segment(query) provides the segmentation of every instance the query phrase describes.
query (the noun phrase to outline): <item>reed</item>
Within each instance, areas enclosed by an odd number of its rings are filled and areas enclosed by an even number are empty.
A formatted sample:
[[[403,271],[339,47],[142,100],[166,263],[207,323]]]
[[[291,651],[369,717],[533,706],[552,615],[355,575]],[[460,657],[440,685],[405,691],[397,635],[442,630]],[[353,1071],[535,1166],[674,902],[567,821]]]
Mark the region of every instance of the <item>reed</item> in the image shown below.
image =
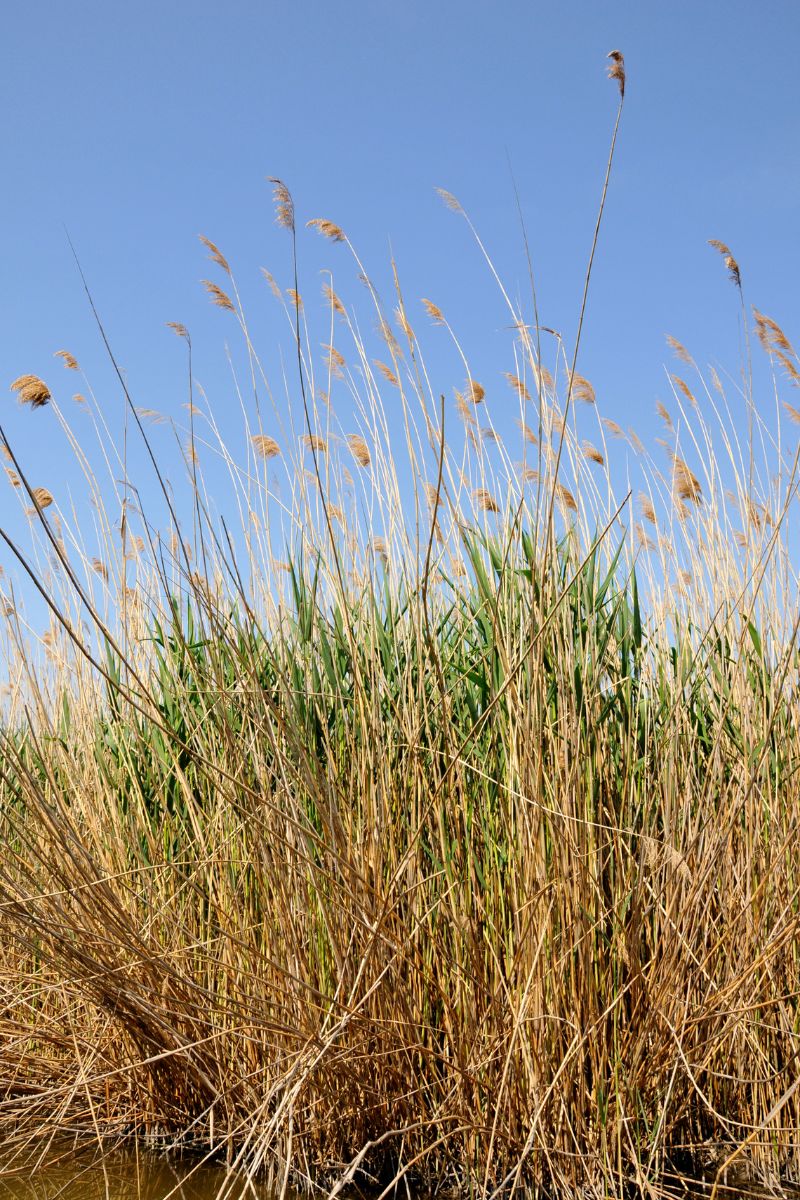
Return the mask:
[[[66,1132],[105,1143],[139,1137],[197,1149],[286,1183],[338,1192],[349,1185],[439,1187],[483,1197],[654,1194],[674,1172],[741,1167],[771,1183],[797,1176],[800,898],[796,844],[800,820],[797,579],[791,532],[797,501],[796,408],[762,410],[752,381],[742,397],[750,426],[743,446],[723,388],[672,338],[688,380],[673,378],[673,413],[662,405],[666,444],[651,456],[636,435],[605,417],[572,352],[512,303],[509,360],[480,384],[442,308],[424,299],[417,330],[399,285],[387,310],[343,229],[322,218],[309,223],[365,280],[378,351],[328,279],[321,306],[268,278],[288,319],[298,369],[289,386],[298,429],[261,409],[269,390],[228,261],[212,241],[202,239],[227,286],[203,281],[212,303],[236,315],[256,400],[245,407],[241,457],[219,437],[213,408],[190,397],[189,430],[176,428],[191,502],[179,512],[145,425],[119,377],[134,429],[153,458],[158,498],[124,474],[93,399],[88,406],[111,478],[92,465],[57,390],[26,374],[12,384],[32,421],[57,421],[70,440],[94,502],[99,545],[92,545],[60,495],[29,481],[30,458],[4,437],[14,498],[28,511],[34,550],[3,542],[48,605],[52,624],[37,648],[5,592],[9,686],[0,738],[0,1137],[17,1167]],[[797,377],[798,355],[776,321],[756,312],[756,330],[777,390]],[[460,366],[451,402],[430,386],[421,342],[448,337]],[[519,410],[518,445],[491,421],[502,374]],[[617,487],[611,434],[626,441],[640,494]],[[225,519],[215,517],[206,472],[212,459],[231,480]],[[285,184],[273,180],[279,225],[297,238],[294,202]],[[742,274],[728,247],[713,242],[739,291]],[[611,74],[624,97],[624,64],[614,51]]]

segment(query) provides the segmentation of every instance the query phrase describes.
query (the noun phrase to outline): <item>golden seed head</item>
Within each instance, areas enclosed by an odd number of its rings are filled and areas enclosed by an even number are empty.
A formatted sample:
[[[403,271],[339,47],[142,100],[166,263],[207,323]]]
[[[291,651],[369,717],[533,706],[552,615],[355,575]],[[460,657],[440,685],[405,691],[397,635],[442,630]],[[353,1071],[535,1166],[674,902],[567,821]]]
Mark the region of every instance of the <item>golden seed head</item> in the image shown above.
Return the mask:
[[[318,453],[325,453],[327,450],[327,443],[323,438],[315,434],[303,434],[300,439],[303,445],[308,449]]]
[[[290,299],[294,307],[300,312],[303,308],[303,303],[300,294],[293,288],[287,288],[286,293]]]
[[[345,359],[341,352],[332,345],[323,343],[322,347],[327,353],[327,367],[330,372],[338,378],[342,378],[342,369],[345,365]]]
[[[328,301],[336,312],[341,315],[345,315],[345,308],[338,296],[329,283],[323,283],[322,288],[322,294]]]
[[[573,512],[577,512],[577,504],[575,498],[566,486],[557,482],[554,485],[554,490],[557,498],[565,508]]]
[[[452,211],[459,213],[463,213],[463,208],[457,199],[449,191],[437,187],[435,190],[447,207]]]
[[[572,378],[572,384],[571,393],[576,399],[589,404],[594,404],[596,400],[595,392],[590,382],[582,376],[576,371]]]
[[[231,275],[229,263],[225,257],[215,244],[202,234],[199,234],[199,239],[208,250],[210,259],[221,268],[226,274]]]
[[[285,183],[274,177],[269,177],[269,182],[273,184],[273,201],[275,206],[276,220],[279,226],[294,232],[295,226],[294,204],[290,193]]]
[[[61,358],[66,369],[73,370],[79,370],[79,365],[77,359],[68,351],[63,349],[55,352],[54,357],[58,357]]]
[[[261,272],[268,283],[276,299],[282,299],[282,293],[272,274],[267,269],[262,267]]]
[[[369,448],[364,438],[357,434],[350,434],[347,439],[349,446],[354,458],[361,467],[365,468],[370,465],[371,459]]]
[[[19,377],[11,383],[10,390],[17,392],[20,403],[29,404],[34,410],[47,404],[51,398],[51,394],[46,384],[37,376],[30,374],[26,374]]]
[[[220,288],[210,280],[204,279],[201,282],[211,297],[213,303],[217,306],[235,313],[235,308],[229,296]]]
[[[53,497],[49,490],[43,487],[32,488],[31,496],[34,500],[36,506],[40,509],[44,509],[53,504]],[[32,512],[37,511],[34,508]]]
[[[686,348],[677,339],[670,335],[666,335],[666,341],[677,357],[683,361],[688,365],[694,365],[694,361]]]
[[[265,459],[270,459],[280,454],[280,447],[276,440],[270,436],[262,434],[258,434],[251,437],[251,441],[258,455]]]
[[[346,236],[341,228],[332,222],[323,218],[315,218],[307,221],[307,227],[317,229],[319,233],[333,241],[341,242],[346,240]]]
[[[485,396],[485,390],[482,385],[473,379],[468,377],[466,387],[467,392],[473,403],[477,404],[483,401]]]
[[[671,374],[670,378],[675,386],[678,388],[695,410],[698,407],[696,399],[685,381],[677,375]]]
[[[645,519],[649,521],[654,525],[656,524],[656,516],[654,507],[650,498],[647,494],[640,492],[638,498],[641,513]]]
[[[170,321],[165,323],[168,328],[172,329],[176,336],[186,339],[188,341],[190,339],[187,327],[183,323]]]
[[[603,466],[605,462],[603,454],[588,440],[584,440],[582,448],[584,457],[598,465]]]
[[[729,247],[724,243],[716,239],[709,239],[709,245],[716,249],[723,258],[725,265],[728,270],[730,280],[741,290],[741,285],[740,268]]]
[[[394,386],[399,387],[399,379],[389,366],[380,360],[374,359],[374,364],[387,381]]]
[[[648,552],[656,549],[656,545],[650,537],[642,524],[636,523],[635,528],[636,543],[642,549]]]
[[[437,324],[445,324],[445,318],[441,309],[429,299],[423,298],[421,302],[425,308],[430,318]]]
[[[496,501],[488,490],[480,488],[473,491],[473,496],[478,506],[484,511],[494,513],[498,513],[500,509]]]
[[[520,377],[510,372],[504,373],[506,379],[522,400],[529,401],[531,397],[526,385]]]
[[[690,501],[698,504],[702,499],[702,489],[699,481],[686,463],[676,455],[673,455],[672,461],[673,465],[673,489],[680,501]]]
[[[658,414],[665,424],[668,430],[672,431],[674,427],[670,413],[666,408],[661,401],[657,401],[656,408]]]
[[[618,50],[613,50],[606,56],[611,61],[608,67],[608,77],[613,80],[617,81],[621,98],[624,98],[626,77],[625,73],[624,58],[623,54]]]
[[[536,434],[524,421],[520,420],[518,423],[525,440],[533,445],[538,445],[538,438]]]

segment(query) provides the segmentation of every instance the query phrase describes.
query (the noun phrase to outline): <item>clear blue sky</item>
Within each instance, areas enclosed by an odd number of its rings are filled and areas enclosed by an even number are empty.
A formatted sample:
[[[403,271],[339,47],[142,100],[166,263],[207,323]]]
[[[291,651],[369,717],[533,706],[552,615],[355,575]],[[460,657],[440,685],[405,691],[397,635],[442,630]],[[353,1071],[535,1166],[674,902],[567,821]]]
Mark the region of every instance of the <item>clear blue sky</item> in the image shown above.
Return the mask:
[[[738,298],[707,238],[727,241],[741,264],[746,298],[798,334],[800,155],[798,150],[800,10],[797,0],[645,3],[641,0],[485,3],[444,0],[326,4],[140,0],[134,4],[29,0],[4,8],[0,87],[5,185],[0,194],[4,288],[0,289],[0,392],[21,372],[40,373],[63,404],[80,385],[51,355],[64,346],[79,358],[109,414],[121,403],[84,297],[64,232],[69,231],[136,403],[177,415],[185,395],[184,359],[165,321],[183,321],[194,334],[197,378],[213,396],[230,393],[223,348],[235,325],[209,303],[198,281],[213,272],[196,235],[212,237],[232,262],[263,357],[280,374],[277,356],[270,361],[275,315],[258,268],[265,265],[289,285],[288,239],[274,224],[267,175],[281,176],[293,190],[300,222],[322,215],[345,227],[371,274],[386,282],[390,239],[410,306],[429,295],[448,313],[483,380],[511,367],[505,314],[465,228],[435,197],[436,185],[452,190],[470,213],[513,295],[526,291],[526,271],[508,163],[513,165],[531,243],[542,321],[572,337],[617,100],[616,86],[605,79],[607,51],[619,47],[626,56],[628,86],[618,151],[591,291],[579,369],[593,381],[603,412],[647,437],[656,434],[655,401],[667,398],[665,333],[679,337],[698,358],[737,371],[739,362]],[[37,484],[81,490],[44,413],[23,412],[7,392],[1,418]],[[301,239],[301,268],[315,290],[323,265],[345,272],[345,252],[308,232]],[[19,531],[16,496],[0,488],[1,523]],[[443,392],[462,382],[456,373],[440,381]]]

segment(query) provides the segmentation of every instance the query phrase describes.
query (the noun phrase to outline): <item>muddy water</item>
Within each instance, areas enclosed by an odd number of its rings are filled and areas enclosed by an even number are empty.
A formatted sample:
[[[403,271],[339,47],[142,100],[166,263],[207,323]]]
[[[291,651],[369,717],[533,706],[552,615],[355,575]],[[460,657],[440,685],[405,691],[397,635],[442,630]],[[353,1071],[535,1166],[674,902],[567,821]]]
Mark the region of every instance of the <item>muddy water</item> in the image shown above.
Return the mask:
[[[33,1173],[28,1168],[11,1175],[12,1167],[6,1162],[0,1169],[0,1200],[218,1200],[274,1200],[274,1194],[262,1186],[249,1185],[246,1180],[232,1175],[222,1167],[198,1164],[197,1160],[166,1158],[152,1153],[106,1155],[102,1162],[95,1158],[65,1156],[61,1162]]]

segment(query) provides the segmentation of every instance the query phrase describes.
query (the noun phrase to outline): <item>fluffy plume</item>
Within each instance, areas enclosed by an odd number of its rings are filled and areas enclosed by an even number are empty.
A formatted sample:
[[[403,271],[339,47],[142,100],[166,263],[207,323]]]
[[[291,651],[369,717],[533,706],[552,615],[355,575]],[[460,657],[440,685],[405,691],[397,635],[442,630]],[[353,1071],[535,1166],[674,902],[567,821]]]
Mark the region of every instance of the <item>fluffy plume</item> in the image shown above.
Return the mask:
[[[302,443],[307,449],[320,453],[325,453],[327,450],[327,443],[323,438],[315,434],[303,434],[300,439]]]
[[[213,303],[217,306],[232,312],[236,312],[234,306],[229,296],[220,288],[210,280],[204,279],[201,282],[211,297]]]
[[[573,512],[577,512],[577,504],[575,498],[569,489],[563,484],[556,482],[554,485],[554,491],[557,498],[565,508]]]
[[[635,525],[636,544],[642,549],[649,552],[656,548],[655,544],[648,534],[644,526],[639,523]]]
[[[634,451],[640,454],[644,453],[644,446],[640,438],[634,429],[629,426],[627,432],[628,439]]]
[[[436,190],[437,193],[448,208],[452,211],[458,213],[463,213],[462,207],[458,200],[449,191],[437,187]]]
[[[688,385],[682,378],[672,373],[670,377],[673,383],[690,403],[694,409],[697,409],[697,402],[695,397]]]
[[[49,490],[43,487],[33,488],[31,494],[36,506],[41,509],[45,509],[54,503],[53,497]],[[29,510],[31,514],[36,513],[36,507]]]
[[[700,482],[685,462],[674,454],[673,459],[673,486],[675,493],[680,500],[687,500],[698,504],[703,497]]]
[[[266,459],[270,459],[280,454],[280,447],[276,440],[270,436],[262,434],[258,434],[251,437],[251,441],[257,454],[261,457]]]
[[[479,507],[484,511],[494,513],[498,513],[500,510],[499,506],[489,491],[480,487],[473,492],[474,499]]]
[[[590,382],[582,376],[576,371],[572,378],[572,386],[571,393],[576,399],[589,404],[594,404],[596,400],[595,392]]]
[[[455,390],[456,409],[461,419],[468,426],[475,426],[477,421],[473,411],[473,407],[468,403],[463,393]]]
[[[399,387],[399,379],[389,366],[380,360],[374,359],[374,364],[386,380],[394,386]]]
[[[302,296],[293,288],[287,288],[286,292],[294,307],[299,310],[302,310],[303,306]]]
[[[482,385],[473,379],[468,377],[466,387],[467,394],[474,404],[482,402],[485,396],[485,390]]]
[[[66,369],[78,371],[79,369],[79,364],[77,360],[69,351],[63,349],[55,352],[54,357],[58,357],[61,358]]]
[[[656,406],[657,413],[665,424],[668,430],[672,431],[674,427],[670,413],[666,408],[661,401],[657,401]]]
[[[776,348],[788,354],[795,354],[794,348],[778,324],[771,318],[754,308],[753,311],[756,324],[756,333],[763,348],[770,353]]]
[[[522,400],[528,401],[532,398],[526,386],[520,377],[510,372],[504,372],[505,377],[511,386],[517,393]]]
[[[626,77],[623,54],[618,50],[613,50],[606,56],[611,61],[608,67],[608,77],[613,80],[617,81],[619,89],[620,97],[624,99]]]
[[[156,410],[150,408],[138,407],[135,410],[140,419],[148,421],[153,424],[162,424],[165,420],[164,415]]]
[[[741,290],[741,285],[740,268],[729,247],[722,242],[716,239],[709,239],[709,245],[713,247],[723,257],[725,265],[728,270],[730,280]]]
[[[7,467],[4,469],[9,481],[13,487],[18,488],[21,486],[21,481],[19,476],[13,468]]]
[[[331,305],[336,312],[341,315],[345,315],[345,308],[341,301],[331,286],[327,283],[323,283],[322,288],[322,293],[324,297]]]
[[[602,453],[588,440],[584,440],[582,447],[584,457],[598,465],[603,466],[605,461]]]
[[[294,233],[295,225],[294,204],[290,193],[286,185],[281,180],[270,176],[268,180],[273,186],[273,201],[275,208],[275,214],[278,225]]]
[[[656,525],[656,516],[654,507],[650,497],[641,491],[638,496],[639,507],[643,517],[654,525]]]
[[[323,218],[315,218],[307,221],[307,227],[316,229],[319,233],[333,241],[341,242],[346,240],[346,236],[341,228],[332,222]]]
[[[169,328],[179,337],[189,340],[189,335],[187,327],[183,324],[179,322],[171,322],[166,322],[167,327]]]
[[[199,239],[208,250],[210,259],[223,270],[226,274],[231,275],[229,263],[218,247],[205,236],[200,233]]]
[[[282,300],[282,293],[280,288],[275,280],[273,275],[267,269],[262,267],[261,271],[271,290],[276,299]]]
[[[352,454],[357,462],[363,469],[370,465],[371,458],[368,446],[364,438],[357,434],[350,434],[347,439]]]
[[[445,324],[445,318],[440,308],[429,299],[423,298],[421,302],[425,308],[430,318],[437,324]]]
[[[621,439],[625,436],[624,432],[618,423],[610,418],[603,417],[605,418],[601,418],[602,423],[613,437]]]
[[[694,361],[686,348],[677,339],[670,335],[666,335],[666,339],[667,343],[673,351],[676,356],[688,365],[694,365]]]
[[[523,434],[524,439],[528,442],[534,445],[538,445],[538,438],[535,432],[523,421],[518,421],[519,426]]]
[[[415,338],[413,330],[408,320],[402,305],[398,305],[395,309],[395,315],[398,326],[402,331],[410,345],[413,345]]]
[[[329,371],[334,375],[340,378],[342,377],[342,369],[345,365],[345,358],[335,346],[323,343],[322,347],[327,353],[327,366]]]
[[[51,398],[51,394],[46,384],[37,376],[30,374],[26,374],[19,377],[11,383],[10,390],[16,392],[20,403],[30,404],[31,408],[36,409],[46,405]]]

